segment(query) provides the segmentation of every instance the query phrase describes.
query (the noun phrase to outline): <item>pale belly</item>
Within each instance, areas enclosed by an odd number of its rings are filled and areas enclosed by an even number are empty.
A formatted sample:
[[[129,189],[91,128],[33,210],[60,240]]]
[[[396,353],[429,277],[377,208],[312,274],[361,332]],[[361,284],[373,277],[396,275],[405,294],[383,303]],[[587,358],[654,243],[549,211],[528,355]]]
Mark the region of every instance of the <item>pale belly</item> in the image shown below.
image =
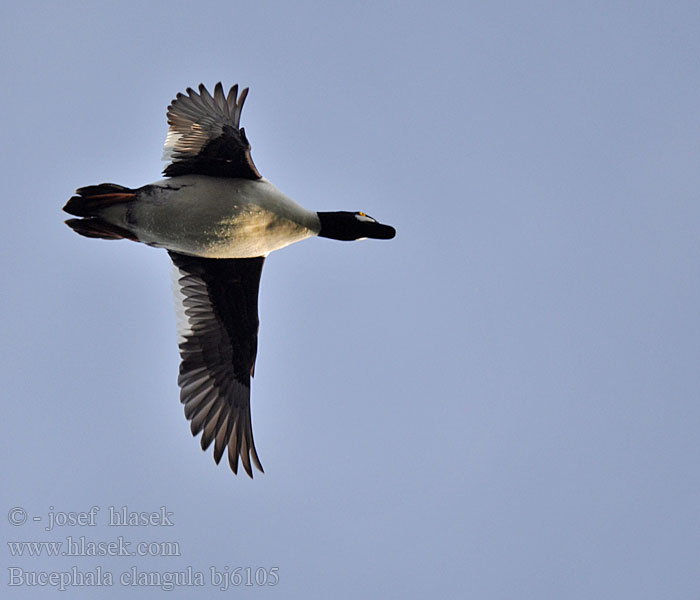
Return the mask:
[[[221,179],[198,176],[185,176],[166,180],[142,188],[136,200],[122,216],[126,226],[144,243],[191,255],[214,258],[240,258],[261,256],[316,234],[320,226],[317,215],[305,209],[283,194],[266,180]]]

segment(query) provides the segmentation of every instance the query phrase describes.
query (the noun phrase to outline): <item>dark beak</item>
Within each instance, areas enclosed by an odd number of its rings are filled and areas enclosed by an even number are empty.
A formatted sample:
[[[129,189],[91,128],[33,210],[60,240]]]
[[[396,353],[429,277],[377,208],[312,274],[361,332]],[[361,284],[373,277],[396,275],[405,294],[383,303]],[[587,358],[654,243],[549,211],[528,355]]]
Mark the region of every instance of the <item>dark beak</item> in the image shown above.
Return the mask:
[[[378,223],[374,223],[369,229],[368,233],[368,237],[374,239],[390,239],[394,238],[396,234],[396,230],[391,226]]]

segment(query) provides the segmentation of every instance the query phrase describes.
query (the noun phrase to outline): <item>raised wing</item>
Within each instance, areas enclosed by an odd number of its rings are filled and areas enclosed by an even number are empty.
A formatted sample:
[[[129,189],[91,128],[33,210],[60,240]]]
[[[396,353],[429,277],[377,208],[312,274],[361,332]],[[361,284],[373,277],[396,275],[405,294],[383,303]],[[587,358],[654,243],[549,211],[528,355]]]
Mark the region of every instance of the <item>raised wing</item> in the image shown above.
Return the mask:
[[[250,379],[253,374],[256,355],[259,319],[257,306],[259,285],[264,257],[235,259],[212,259],[195,257],[169,252],[175,266],[176,276],[174,284],[178,317],[179,347],[182,361],[178,381],[187,419],[191,421],[191,431],[195,436],[202,430],[201,445],[204,451],[214,442],[214,458],[217,465],[227,447],[230,468],[237,474],[239,455],[245,471],[252,478],[251,460],[259,470],[264,472],[254,445],[250,408]]]
[[[244,131],[239,125],[242,108],[248,92],[246,87],[238,96],[238,85],[234,85],[225,97],[221,83],[217,83],[212,97],[203,84],[199,84],[199,93],[188,87],[187,95],[179,93],[169,106],[167,113],[169,128],[164,147],[163,159],[172,161],[163,172],[167,177],[195,174],[219,177],[257,179],[262,178],[254,164],[250,152],[251,148]]]

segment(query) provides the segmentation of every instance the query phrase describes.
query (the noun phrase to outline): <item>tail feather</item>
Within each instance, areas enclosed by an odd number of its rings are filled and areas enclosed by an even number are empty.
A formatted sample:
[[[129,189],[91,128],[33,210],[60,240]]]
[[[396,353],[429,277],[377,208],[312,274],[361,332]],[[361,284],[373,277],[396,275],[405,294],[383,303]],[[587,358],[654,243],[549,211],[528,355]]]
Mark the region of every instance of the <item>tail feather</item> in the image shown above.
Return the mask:
[[[77,233],[86,237],[105,239],[126,239],[138,241],[136,235],[123,227],[114,224],[103,218],[102,211],[112,206],[133,201],[136,196],[136,190],[115,184],[105,183],[99,185],[87,186],[76,190],[76,195],[70,198],[62,210],[72,215],[84,218],[76,219],[69,219],[64,222]]]
[[[134,241],[139,241],[137,237],[131,232],[125,229],[107,222],[97,217],[88,217],[84,218],[77,218],[65,220],[65,224],[72,228],[77,233],[86,237],[104,239],[128,239]]]
[[[97,216],[100,210],[112,205],[131,201],[135,199],[135,190],[115,184],[107,183],[96,185],[83,187],[76,190],[77,195],[70,198],[62,210],[75,216],[86,217]]]

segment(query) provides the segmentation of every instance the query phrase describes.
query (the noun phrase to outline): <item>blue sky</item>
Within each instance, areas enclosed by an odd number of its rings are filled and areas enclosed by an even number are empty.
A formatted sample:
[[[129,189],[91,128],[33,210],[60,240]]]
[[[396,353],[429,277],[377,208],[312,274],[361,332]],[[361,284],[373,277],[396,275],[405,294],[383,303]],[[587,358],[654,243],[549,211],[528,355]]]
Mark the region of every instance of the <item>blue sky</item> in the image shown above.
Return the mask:
[[[690,598],[700,589],[700,475],[698,471],[700,411],[699,157],[698,4],[689,2],[471,3],[5,2],[0,9],[4,202],[2,306],[6,310],[0,355],[4,385],[2,523],[3,542],[86,540],[178,541],[181,556],[19,557],[2,547],[7,597],[32,598],[59,592],[53,587],[8,586],[12,566],[25,572],[110,571],[113,586],[70,588],[70,597],[152,597],[153,588],[120,584],[120,573],[202,571],[206,585],[173,589],[169,598],[213,598],[219,594],[288,598]],[[261,331],[251,406],[256,444],[267,473],[251,481],[216,465],[191,436],[177,396],[178,360],[169,261],[164,252],[135,244],[82,239],[65,227],[60,209],[76,187],[108,181],[136,187],[160,178],[166,106],[179,90],[220,81],[252,88],[242,117],[259,171],[295,200],[315,210],[361,210],[398,229],[392,242],[307,240],[268,257],[260,290]],[[279,568],[279,584],[217,591],[209,582],[211,569]],[[173,527],[108,527],[108,507],[173,512]],[[81,512],[100,506],[96,525],[45,529],[50,512]],[[9,525],[12,507],[26,510],[27,523]]]

